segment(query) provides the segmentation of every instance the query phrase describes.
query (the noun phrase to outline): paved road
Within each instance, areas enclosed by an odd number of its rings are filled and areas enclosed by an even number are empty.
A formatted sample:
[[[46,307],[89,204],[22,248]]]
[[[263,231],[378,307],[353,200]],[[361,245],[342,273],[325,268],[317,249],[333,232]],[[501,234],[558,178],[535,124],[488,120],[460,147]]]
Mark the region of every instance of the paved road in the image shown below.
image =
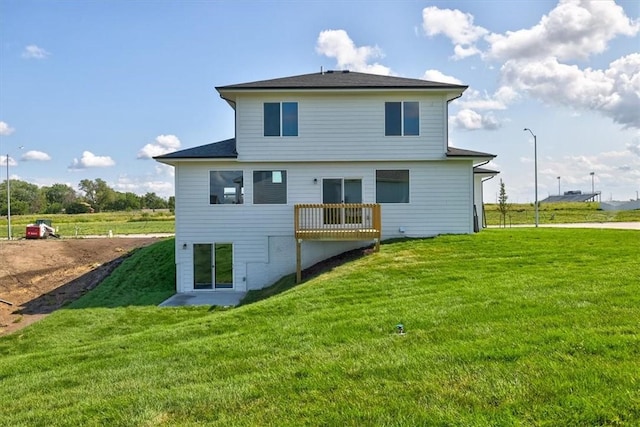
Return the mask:
[[[176,233],[150,233],[146,234],[113,234],[110,236],[106,234],[100,235],[80,235],[76,237],[72,236],[63,235],[62,238],[69,239],[82,239],[105,238],[157,238],[174,237]]]
[[[578,223],[556,224],[539,224],[539,227],[548,228],[587,228],[610,229],[640,230],[640,222],[597,222],[593,223]],[[530,227],[534,227],[534,224],[519,224],[517,225],[507,226],[507,228]],[[501,228],[498,226],[489,226],[489,228]]]

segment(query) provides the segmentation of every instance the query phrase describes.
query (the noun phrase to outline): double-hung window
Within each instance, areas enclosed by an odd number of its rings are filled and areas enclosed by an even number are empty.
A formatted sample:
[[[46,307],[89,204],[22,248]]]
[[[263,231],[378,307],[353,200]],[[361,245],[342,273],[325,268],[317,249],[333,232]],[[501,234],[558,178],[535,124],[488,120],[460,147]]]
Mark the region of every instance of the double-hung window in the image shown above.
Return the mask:
[[[415,136],[419,135],[419,102],[413,101],[407,101],[403,102],[385,102],[385,136]]]
[[[298,136],[298,102],[265,102],[263,113],[264,121],[264,136]]]

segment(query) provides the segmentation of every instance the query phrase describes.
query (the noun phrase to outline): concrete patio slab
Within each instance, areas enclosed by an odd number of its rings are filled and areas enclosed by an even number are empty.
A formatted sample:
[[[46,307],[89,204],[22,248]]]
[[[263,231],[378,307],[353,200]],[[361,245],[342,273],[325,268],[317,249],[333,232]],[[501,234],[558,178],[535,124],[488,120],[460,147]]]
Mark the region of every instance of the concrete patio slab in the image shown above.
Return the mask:
[[[246,294],[246,292],[228,291],[218,291],[216,292],[196,292],[180,293],[176,294],[159,304],[160,307],[193,306],[209,305],[210,306],[237,306]]]

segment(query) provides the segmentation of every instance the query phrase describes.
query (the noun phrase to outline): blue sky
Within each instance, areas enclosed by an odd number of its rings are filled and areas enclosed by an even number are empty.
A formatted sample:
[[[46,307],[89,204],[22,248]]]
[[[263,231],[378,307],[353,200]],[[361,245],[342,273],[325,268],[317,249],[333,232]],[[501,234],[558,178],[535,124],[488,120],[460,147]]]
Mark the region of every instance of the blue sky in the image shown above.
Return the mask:
[[[114,189],[142,194],[151,191],[165,197],[173,194],[173,170],[148,158],[154,155],[233,137],[233,110],[216,94],[215,86],[309,73],[325,69],[342,69],[469,84],[464,96],[450,105],[450,144],[457,147],[489,152],[499,155],[490,166],[500,170],[511,202],[528,202],[534,200],[533,138],[522,128],[529,127],[537,134],[540,199],[558,192],[558,175],[561,189],[591,191],[591,171],[603,201],[635,198],[640,188],[640,4],[636,1],[401,1],[117,1],[52,1],[0,0],[0,179],[6,179],[6,157],[9,153],[10,176],[40,185],[66,183],[77,189],[80,180],[102,178]],[[485,185],[485,201],[495,202],[499,181],[496,177]]]

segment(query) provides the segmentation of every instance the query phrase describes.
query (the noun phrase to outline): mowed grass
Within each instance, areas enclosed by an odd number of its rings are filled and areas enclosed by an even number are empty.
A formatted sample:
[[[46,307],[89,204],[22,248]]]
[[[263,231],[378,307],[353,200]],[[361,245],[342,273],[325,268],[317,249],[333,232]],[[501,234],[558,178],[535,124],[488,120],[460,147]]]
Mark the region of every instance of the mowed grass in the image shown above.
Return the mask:
[[[175,229],[175,215],[166,210],[159,210],[155,212],[149,211],[105,212],[86,214],[48,214],[26,215],[11,215],[11,222],[12,237],[16,239],[25,237],[26,231],[26,225],[33,223],[38,219],[51,219],[53,227],[57,229],[59,234],[65,238],[71,238],[98,235],[106,236],[110,232],[120,235],[125,234],[174,233]],[[0,239],[7,237],[7,217],[0,217]]]
[[[640,256],[639,231],[542,229],[486,230],[479,234],[406,241],[383,245],[380,252],[339,267],[270,298],[233,309],[211,308],[158,308],[147,298],[145,307],[125,298],[117,308],[105,289],[102,297],[59,311],[16,334],[0,338],[0,425],[265,425],[442,425],[465,426],[506,425],[638,425],[640,421]],[[135,294],[135,278],[149,274],[149,264],[122,278]],[[404,324],[406,335],[396,333],[398,323]]]
[[[583,223],[608,222],[636,222],[640,221],[640,210],[614,211],[606,211],[600,210],[600,203],[594,202],[570,202],[568,203],[541,203],[539,207],[539,224]],[[506,218],[506,226],[520,224],[535,224],[535,207],[533,203],[528,204],[514,204],[510,205]],[[488,225],[502,225],[502,218],[500,213],[496,204],[485,204],[486,221]]]

